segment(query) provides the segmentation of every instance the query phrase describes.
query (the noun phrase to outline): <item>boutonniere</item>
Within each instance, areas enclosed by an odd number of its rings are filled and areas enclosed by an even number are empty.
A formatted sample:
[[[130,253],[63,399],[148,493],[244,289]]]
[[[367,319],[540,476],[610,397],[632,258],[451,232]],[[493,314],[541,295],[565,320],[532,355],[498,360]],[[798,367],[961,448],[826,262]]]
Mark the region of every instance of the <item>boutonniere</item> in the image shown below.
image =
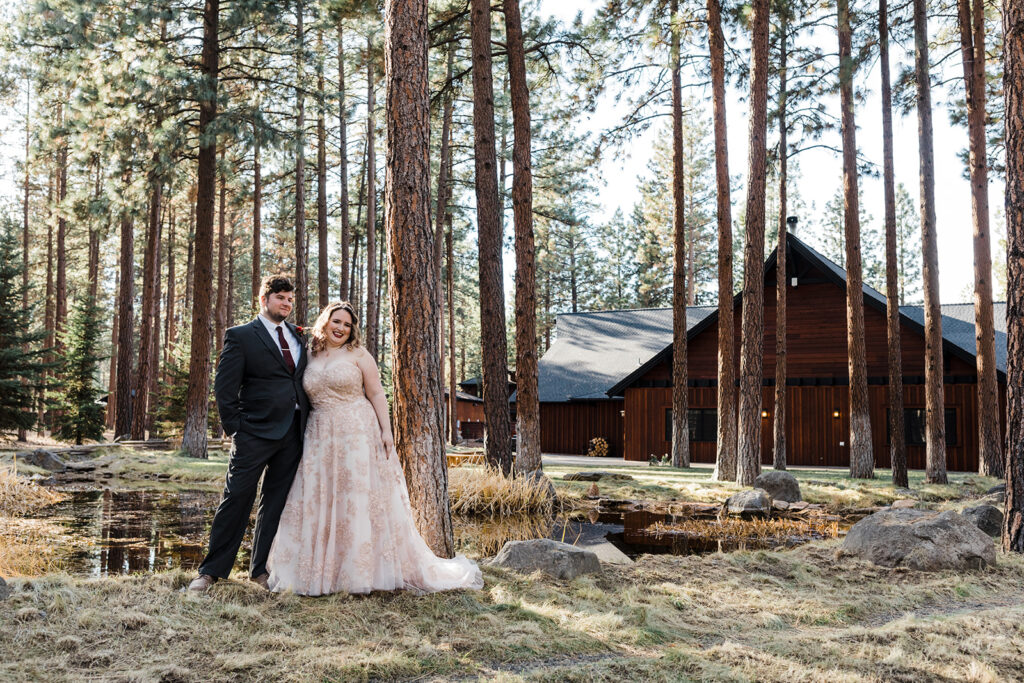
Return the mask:
[[[305,335],[305,331],[303,327],[296,325],[295,328],[298,335],[303,336]]]

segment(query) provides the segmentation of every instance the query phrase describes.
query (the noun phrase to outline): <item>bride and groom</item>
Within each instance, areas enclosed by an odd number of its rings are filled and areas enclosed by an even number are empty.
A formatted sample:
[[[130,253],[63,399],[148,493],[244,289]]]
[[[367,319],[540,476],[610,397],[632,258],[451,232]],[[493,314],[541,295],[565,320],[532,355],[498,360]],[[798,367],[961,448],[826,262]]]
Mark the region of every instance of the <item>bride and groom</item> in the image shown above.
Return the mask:
[[[252,322],[226,331],[215,380],[215,394],[222,425],[234,441],[223,496],[211,527],[209,551],[188,590],[203,593],[232,570],[263,477],[252,544],[250,578],[265,589],[314,596],[340,592],[358,593],[404,589],[419,593],[462,588],[483,588],[480,568],[461,555],[449,560],[436,557],[415,529],[403,471],[395,452],[385,396],[373,357],[361,346],[356,316],[349,303],[330,303],[320,314],[306,342],[301,329],[285,321],[293,307],[294,289],[287,277],[270,276],[261,283],[259,316]]]

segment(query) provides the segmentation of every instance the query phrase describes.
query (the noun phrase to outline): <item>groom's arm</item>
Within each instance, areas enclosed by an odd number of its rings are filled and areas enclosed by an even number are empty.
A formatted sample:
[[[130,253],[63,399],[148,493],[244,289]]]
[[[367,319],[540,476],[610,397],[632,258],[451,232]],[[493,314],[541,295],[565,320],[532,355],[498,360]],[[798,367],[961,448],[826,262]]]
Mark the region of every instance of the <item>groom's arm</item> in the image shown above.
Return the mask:
[[[239,393],[245,368],[245,358],[234,329],[227,329],[223,346],[219,359],[214,385],[216,401],[222,425],[226,434],[233,435],[239,430],[241,419]]]

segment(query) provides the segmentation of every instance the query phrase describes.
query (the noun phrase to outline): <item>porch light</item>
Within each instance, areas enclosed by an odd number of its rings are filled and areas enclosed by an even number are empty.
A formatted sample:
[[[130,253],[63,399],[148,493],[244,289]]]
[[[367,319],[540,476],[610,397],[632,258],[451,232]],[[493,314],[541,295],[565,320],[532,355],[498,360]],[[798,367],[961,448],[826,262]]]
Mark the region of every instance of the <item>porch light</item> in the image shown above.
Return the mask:
[[[761,417],[763,418],[767,418],[769,414],[768,411],[764,410],[762,410],[761,413]]]
[[[833,410],[832,414],[833,418],[838,419],[840,416],[840,411],[838,410]]]

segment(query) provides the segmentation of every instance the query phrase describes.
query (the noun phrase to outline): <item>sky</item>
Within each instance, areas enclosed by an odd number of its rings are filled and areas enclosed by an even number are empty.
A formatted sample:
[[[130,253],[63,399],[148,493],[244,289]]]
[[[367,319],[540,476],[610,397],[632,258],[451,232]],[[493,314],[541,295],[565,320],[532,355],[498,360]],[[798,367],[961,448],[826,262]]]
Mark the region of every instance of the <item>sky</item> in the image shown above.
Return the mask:
[[[958,155],[967,145],[967,129],[950,125],[942,91],[933,91],[936,208],[941,302],[948,303],[973,301],[973,252],[970,183],[963,177],[964,167]],[[604,158],[599,176],[616,181],[607,183],[596,198],[605,220],[619,207],[627,214],[639,198],[639,184],[623,180],[644,175],[651,153],[655,130],[651,130],[631,145],[631,153],[620,159]],[[823,212],[825,203],[835,195],[842,182],[842,158],[831,150],[815,149],[799,154],[800,177],[796,184],[809,212],[813,201],[818,212]],[[857,106],[857,142],[861,155],[880,166],[882,158],[882,130],[879,70],[876,63],[868,70],[858,71],[857,85],[870,87],[866,102]],[[897,184],[902,182],[917,203],[919,195],[919,168],[917,115],[902,118],[894,111],[894,165]],[[745,177],[747,165],[747,107],[736,88],[728,88],[729,173]],[[588,19],[600,4],[594,0],[541,0],[540,12],[570,23],[579,11]],[[883,188],[881,179],[860,177],[865,211],[874,218],[874,226],[882,227],[884,219]],[[589,122],[596,130],[617,124],[622,114],[609,102]],[[1004,206],[1004,189],[1000,180],[990,182],[991,227],[996,228],[996,214]],[[912,63],[912,55],[906,55],[895,45],[891,45],[891,72],[895,81],[899,62]],[[815,37],[834,53],[835,33],[819,29]],[[733,187],[734,215],[738,214],[745,199],[745,191]],[[837,130],[822,140],[837,148],[842,144]],[[813,216],[798,216],[801,226],[814,223]],[[693,92],[707,100],[709,117],[711,93]],[[827,105],[838,114],[838,95]],[[777,131],[768,130],[768,145],[777,139]],[[959,54],[951,60],[951,67],[959,69]],[[993,235],[993,256],[998,248],[997,237]],[[815,242],[798,228],[797,235]]]

